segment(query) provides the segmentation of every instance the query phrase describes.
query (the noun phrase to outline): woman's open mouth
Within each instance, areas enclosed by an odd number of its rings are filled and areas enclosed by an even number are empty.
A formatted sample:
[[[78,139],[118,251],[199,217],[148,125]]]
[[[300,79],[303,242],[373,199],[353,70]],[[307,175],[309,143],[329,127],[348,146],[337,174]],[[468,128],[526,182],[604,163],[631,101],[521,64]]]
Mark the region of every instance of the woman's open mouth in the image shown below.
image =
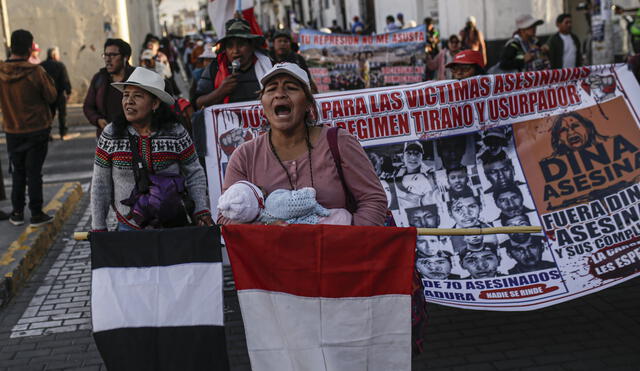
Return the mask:
[[[277,116],[287,116],[290,114],[292,110],[290,105],[288,104],[279,104],[274,107],[274,112],[276,115]]]

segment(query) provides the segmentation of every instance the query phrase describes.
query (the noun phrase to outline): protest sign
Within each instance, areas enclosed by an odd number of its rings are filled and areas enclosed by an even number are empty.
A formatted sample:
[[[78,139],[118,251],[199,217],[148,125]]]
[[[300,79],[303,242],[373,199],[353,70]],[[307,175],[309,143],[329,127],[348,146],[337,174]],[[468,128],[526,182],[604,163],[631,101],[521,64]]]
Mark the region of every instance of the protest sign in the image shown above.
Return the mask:
[[[330,34],[308,29],[301,30],[299,40],[301,53],[307,62],[312,76],[320,92],[361,89],[384,86],[399,85],[422,82],[425,71],[425,25],[377,35]]]
[[[477,236],[418,237],[415,268],[421,275],[427,301],[464,308],[494,310],[530,310],[555,304],[606,288],[637,276],[640,269],[640,139],[639,118],[640,87],[625,65],[608,65],[477,77],[460,81],[429,82],[397,87],[322,94],[317,96],[320,125],[344,127],[361,141],[388,196],[389,206],[397,225],[434,228],[467,228],[497,226],[541,225],[545,233]],[[264,131],[261,108],[258,101],[207,108],[208,152],[207,162],[211,202],[214,208],[221,191],[224,169],[234,148]]]

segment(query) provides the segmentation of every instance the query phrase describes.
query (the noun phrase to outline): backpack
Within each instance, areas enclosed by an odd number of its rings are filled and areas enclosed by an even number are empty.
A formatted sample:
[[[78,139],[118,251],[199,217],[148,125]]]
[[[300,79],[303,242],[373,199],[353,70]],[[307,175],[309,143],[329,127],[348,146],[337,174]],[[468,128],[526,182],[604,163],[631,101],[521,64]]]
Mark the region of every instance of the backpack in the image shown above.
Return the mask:
[[[137,138],[129,134],[132,156],[132,165],[136,184],[128,199],[122,200],[122,204],[130,207],[130,211],[126,218],[134,220],[139,227],[143,228],[149,225],[155,228],[167,228],[184,226],[194,224],[191,218],[195,207],[194,203],[187,195],[185,184],[185,178],[179,174],[150,174],[140,156],[138,151]]]

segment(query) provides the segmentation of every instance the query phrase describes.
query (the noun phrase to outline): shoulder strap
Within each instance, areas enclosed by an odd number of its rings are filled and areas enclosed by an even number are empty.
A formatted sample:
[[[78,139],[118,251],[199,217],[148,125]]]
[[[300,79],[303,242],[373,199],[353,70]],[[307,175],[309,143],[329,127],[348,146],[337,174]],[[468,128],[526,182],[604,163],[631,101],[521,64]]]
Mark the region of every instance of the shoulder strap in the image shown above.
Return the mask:
[[[132,165],[137,191],[140,193],[147,193],[149,189],[150,183],[148,172],[144,163],[139,153],[138,142],[137,137],[128,133],[130,144],[130,148],[132,155]]]
[[[330,150],[342,185],[345,193],[346,199],[346,208],[350,213],[354,213],[357,209],[357,203],[354,196],[350,191],[346,183],[344,176],[343,170],[341,164],[341,157],[337,140],[339,127],[331,127],[327,132],[327,138]]]

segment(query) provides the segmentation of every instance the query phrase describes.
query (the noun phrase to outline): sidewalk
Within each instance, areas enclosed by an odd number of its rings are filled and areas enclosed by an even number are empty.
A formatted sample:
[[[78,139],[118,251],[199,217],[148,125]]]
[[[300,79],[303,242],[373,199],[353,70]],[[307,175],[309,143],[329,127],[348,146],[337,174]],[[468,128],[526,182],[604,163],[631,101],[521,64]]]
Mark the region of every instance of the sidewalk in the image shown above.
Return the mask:
[[[76,204],[80,199],[83,193],[80,183],[58,183],[45,185],[43,189],[44,201],[44,212],[55,217],[52,223],[36,228],[29,227],[30,214],[28,208],[25,208],[25,224],[21,226],[15,226],[7,221],[0,221],[0,307],[6,304],[27,281],[32,270],[36,268],[54,241],[64,222],[71,214]],[[12,210],[10,200],[0,201],[0,209],[8,213]]]

